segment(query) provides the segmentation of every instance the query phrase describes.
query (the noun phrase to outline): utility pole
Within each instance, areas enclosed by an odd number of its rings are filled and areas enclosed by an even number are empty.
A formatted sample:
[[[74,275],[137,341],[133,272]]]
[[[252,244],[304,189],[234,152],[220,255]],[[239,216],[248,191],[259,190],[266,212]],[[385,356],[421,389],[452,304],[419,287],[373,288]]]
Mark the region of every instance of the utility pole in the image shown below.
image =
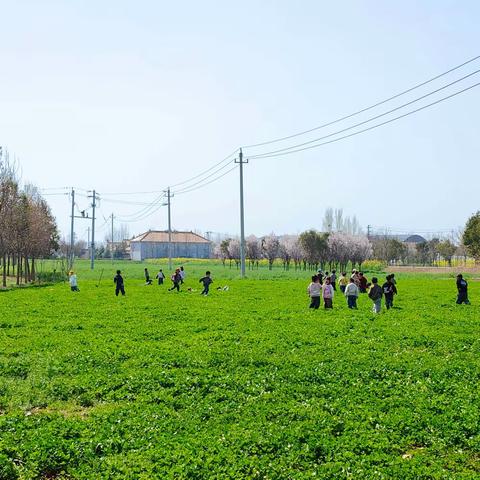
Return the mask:
[[[71,219],[70,240],[70,248],[69,269],[71,270],[73,266],[74,260],[74,222],[75,214],[74,210],[75,204],[75,191],[72,187],[71,196]]]
[[[171,245],[172,247],[171,235],[172,231],[171,230],[171,197],[173,196],[170,192],[170,187],[168,187],[167,192],[168,217],[168,249],[169,269],[170,273],[172,269],[172,252]]]
[[[371,230],[371,225],[368,225],[367,228],[367,238],[370,238]]]
[[[240,167],[240,238],[240,250],[241,272],[241,278],[245,278],[245,243],[244,220],[244,203],[243,180],[243,164],[248,162],[248,160],[244,161],[242,149],[240,147],[239,157],[238,162],[236,159],[234,163],[239,163]]]
[[[112,212],[111,217],[111,250],[110,252],[112,265],[114,262],[114,215]]]
[[[94,268],[95,252],[95,217],[96,203],[97,197],[96,192],[97,191],[93,190],[93,194],[88,198],[92,198],[92,222],[91,243],[91,270],[95,269]]]

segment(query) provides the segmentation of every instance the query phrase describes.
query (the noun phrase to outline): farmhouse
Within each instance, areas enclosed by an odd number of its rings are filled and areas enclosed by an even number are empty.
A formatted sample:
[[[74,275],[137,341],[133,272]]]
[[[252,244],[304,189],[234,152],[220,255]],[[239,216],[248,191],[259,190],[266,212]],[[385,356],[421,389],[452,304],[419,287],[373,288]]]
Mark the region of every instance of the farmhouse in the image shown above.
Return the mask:
[[[130,240],[130,256],[132,260],[140,261],[150,258],[165,258],[169,256],[168,245],[169,236],[168,231],[154,231],[150,230]],[[192,232],[187,232],[171,231],[171,253],[172,257],[191,258],[210,258],[211,250],[211,242],[205,238]]]

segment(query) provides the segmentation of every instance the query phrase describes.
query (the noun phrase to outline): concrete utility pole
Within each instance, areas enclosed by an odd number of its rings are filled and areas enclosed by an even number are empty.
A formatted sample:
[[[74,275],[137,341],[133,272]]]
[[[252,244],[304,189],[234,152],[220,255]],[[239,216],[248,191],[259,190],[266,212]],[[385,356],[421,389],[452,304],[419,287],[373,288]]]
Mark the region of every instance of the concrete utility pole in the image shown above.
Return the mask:
[[[95,269],[94,268],[95,252],[95,217],[96,203],[97,197],[96,192],[97,191],[93,190],[93,195],[89,197],[92,198],[92,222],[91,243],[91,270]]]
[[[171,232],[172,234],[171,227],[171,197],[173,196],[170,192],[170,186],[167,190],[167,194],[168,216],[168,249],[169,269],[170,273],[172,269],[172,249]]]
[[[69,269],[72,269],[74,261],[74,222],[75,214],[74,210],[75,204],[75,191],[72,187],[71,196],[71,221],[70,238],[70,242]]]
[[[371,225],[368,225],[367,228],[367,238],[370,238],[371,229]]]
[[[114,261],[114,215],[112,212],[111,217],[111,253],[110,251],[111,257],[111,261],[113,265]]]
[[[240,147],[239,157],[238,162],[236,159],[234,163],[239,163],[240,167],[240,238],[240,250],[241,272],[241,278],[245,278],[245,243],[244,220],[244,203],[243,180],[243,164],[248,162],[248,160],[244,161],[242,149]]]

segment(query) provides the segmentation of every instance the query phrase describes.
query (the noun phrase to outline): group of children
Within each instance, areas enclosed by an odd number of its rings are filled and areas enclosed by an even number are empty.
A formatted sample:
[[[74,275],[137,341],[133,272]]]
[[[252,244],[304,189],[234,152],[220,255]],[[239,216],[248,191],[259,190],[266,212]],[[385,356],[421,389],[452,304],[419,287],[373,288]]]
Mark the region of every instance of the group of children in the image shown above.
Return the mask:
[[[386,309],[393,308],[393,298],[397,293],[396,282],[394,274],[387,275],[385,283],[380,287],[378,284],[378,277],[373,277],[370,284],[362,271],[353,270],[349,279],[344,271],[339,279],[339,286],[342,293],[346,298],[348,308],[353,309],[357,309],[357,300],[360,293],[367,293],[373,304],[372,311],[380,314],[382,298],[385,296]],[[318,309],[320,305],[321,298],[323,298],[325,310],[333,308],[333,299],[336,288],[336,273],[333,269],[332,275],[324,274],[320,269],[317,274],[313,276],[307,290],[311,300],[309,308]]]
[[[360,293],[367,293],[373,304],[372,309],[373,313],[380,313],[382,300],[384,296],[387,310],[393,307],[394,296],[397,292],[395,274],[387,275],[385,283],[380,287],[377,277],[373,277],[370,284],[363,273],[353,269],[350,279],[344,271],[338,281],[341,292],[346,297],[348,309],[357,309],[357,300]],[[307,288],[307,292],[311,300],[309,308],[319,309],[322,297],[325,309],[332,309],[334,294],[336,290],[336,270],[330,275],[319,270],[317,274],[311,277],[311,282]],[[470,304],[468,297],[468,284],[461,274],[458,274],[456,284],[458,292],[456,304]],[[180,291],[180,285],[184,283],[186,274],[183,266],[176,269],[171,278],[173,284],[169,291],[175,290]],[[119,269],[114,277],[115,295],[125,294],[124,280]],[[210,271],[206,271],[205,275],[198,281],[204,285],[201,295],[208,295],[210,286],[213,282]],[[74,271],[69,271],[69,282],[71,291],[79,292],[77,277]],[[155,277],[158,281],[158,285],[163,285],[165,276],[161,268]],[[153,285],[147,267],[144,271],[146,285]],[[229,287],[218,287],[225,290]]]
[[[176,268],[175,272],[171,276],[171,280],[173,283],[172,287],[167,290],[169,291],[175,290],[180,291],[180,285],[183,284],[186,277],[186,274],[183,266],[179,268]],[[116,287],[115,294],[117,297],[120,292],[125,296],[124,281],[120,270],[117,270],[116,275],[114,278],[114,282]],[[205,276],[198,281],[203,284],[203,289],[200,295],[208,295],[210,286],[213,282],[210,271],[206,271]],[[160,269],[156,276],[159,285],[163,285],[165,277],[162,269]],[[147,267],[144,270],[146,285],[153,285]],[[188,291],[193,291],[190,287]]]

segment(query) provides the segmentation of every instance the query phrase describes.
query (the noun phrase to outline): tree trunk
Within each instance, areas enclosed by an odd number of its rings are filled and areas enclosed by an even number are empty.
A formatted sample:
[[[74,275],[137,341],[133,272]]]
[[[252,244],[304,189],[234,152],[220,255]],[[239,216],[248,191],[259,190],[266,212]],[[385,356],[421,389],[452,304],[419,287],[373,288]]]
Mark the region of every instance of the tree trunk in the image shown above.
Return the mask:
[[[16,263],[16,285],[18,286],[20,283],[20,273],[21,267],[20,269],[21,261],[21,260],[19,256],[17,256]]]
[[[3,267],[2,284],[5,289],[7,285],[6,280],[7,275],[6,264],[6,256],[4,253],[3,258]]]

